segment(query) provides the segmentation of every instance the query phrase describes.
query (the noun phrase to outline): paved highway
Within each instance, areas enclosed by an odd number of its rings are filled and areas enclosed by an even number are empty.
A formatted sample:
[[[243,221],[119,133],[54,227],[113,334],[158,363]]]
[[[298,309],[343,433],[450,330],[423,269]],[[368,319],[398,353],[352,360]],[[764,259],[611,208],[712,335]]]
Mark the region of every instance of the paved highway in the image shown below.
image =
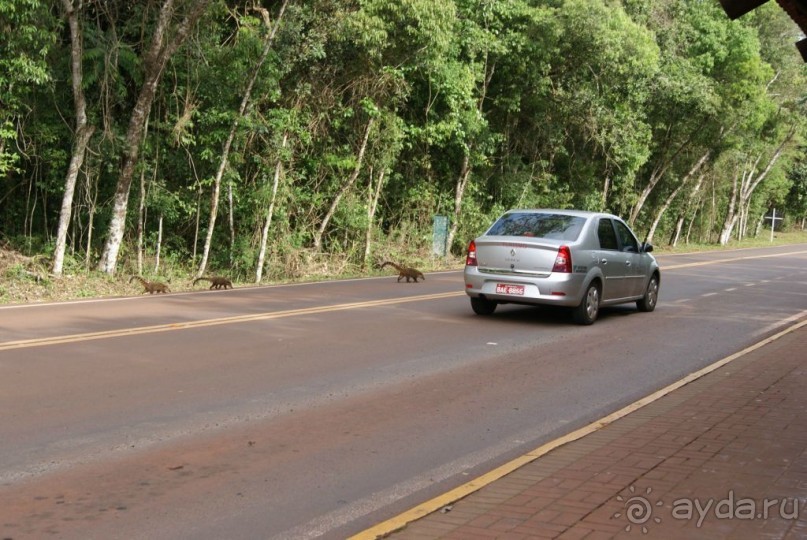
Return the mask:
[[[639,313],[631,306],[603,310],[593,327],[575,327],[565,313],[541,308],[502,305],[492,317],[474,316],[464,293],[461,272],[431,273],[420,283],[398,283],[394,277],[24,306],[0,306],[0,538],[252,539],[345,538],[635,400],[749,344],[807,313],[807,245],[659,257],[662,268],[660,302],[654,314]]]

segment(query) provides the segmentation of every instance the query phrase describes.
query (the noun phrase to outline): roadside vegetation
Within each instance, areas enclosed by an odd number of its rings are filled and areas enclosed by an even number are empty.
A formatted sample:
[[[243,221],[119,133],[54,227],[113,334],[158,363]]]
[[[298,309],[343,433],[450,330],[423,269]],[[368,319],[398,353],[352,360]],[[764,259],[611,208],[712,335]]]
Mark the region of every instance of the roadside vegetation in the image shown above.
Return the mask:
[[[171,282],[172,290],[186,290],[197,275],[221,274],[241,285],[373,275],[380,261],[393,260],[428,271],[461,267],[467,243],[507,208],[556,207],[608,211],[623,217],[660,252],[766,243],[771,210],[781,216],[776,241],[801,238],[807,216],[807,69],[794,44],[801,31],[774,1],[733,22],[715,0],[271,0],[244,2],[217,0],[84,1],[0,0],[0,27],[5,39],[0,65],[0,302],[21,302],[140,293],[128,280],[132,274]],[[445,216],[445,254],[434,252],[434,217]]]
[[[24,256],[20,253],[0,248],[0,304],[13,304],[62,301],[93,298],[129,296],[143,294],[143,288],[137,283],[128,283],[128,276],[111,276],[95,271],[85,271],[79,267],[58,277],[48,273],[48,259]],[[656,247],[654,255],[726,250],[799,244],[807,245],[807,230],[775,232],[773,242],[770,238],[770,230],[765,230],[761,237],[732,240],[723,246],[712,243]],[[264,285],[297,282],[375,276],[390,276],[391,280],[397,273],[375,269],[366,270],[358,267],[340,269],[340,273],[324,273],[311,269],[310,273],[271,282],[265,280]],[[194,287],[190,269],[168,264],[158,278],[167,282],[174,292],[206,289],[209,284],[201,283]],[[464,264],[464,258],[450,256],[437,258],[432,256],[415,259],[414,265],[426,272],[453,270],[461,270]],[[235,287],[255,286],[254,282],[236,282]]]
[[[79,299],[139,295],[144,294],[142,286],[135,281],[130,283],[130,277],[137,274],[122,273],[113,276],[94,270],[86,270],[80,264],[69,261],[62,276],[55,276],[50,271],[49,260],[44,256],[27,256],[15,250],[0,246],[0,304],[14,304],[74,300]],[[366,269],[356,265],[347,265],[343,259],[337,259],[332,266],[324,263],[300,269],[289,275],[270,280],[264,278],[262,285],[375,276],[389,276],[394,284],[397,273],[389,269],[381,270],[376,266]],[[167,283],[172,292],[206,290],[211,283],[201,282],[194,286],[194,269],[178,262],[169,260],[162,263],[159,274],[149,270],[141,275],[148,280],[157,280]],[[411,253],[407,261],[425,272],[460,269],[466,259],[455,256],[436,257],[425,252],[420,256]],[[253,280],[233,279],[234,287],[256,286]],[[146,261],[153,271],[154,262],[152,258]],[[389,260],[398,260],[395,256]]]

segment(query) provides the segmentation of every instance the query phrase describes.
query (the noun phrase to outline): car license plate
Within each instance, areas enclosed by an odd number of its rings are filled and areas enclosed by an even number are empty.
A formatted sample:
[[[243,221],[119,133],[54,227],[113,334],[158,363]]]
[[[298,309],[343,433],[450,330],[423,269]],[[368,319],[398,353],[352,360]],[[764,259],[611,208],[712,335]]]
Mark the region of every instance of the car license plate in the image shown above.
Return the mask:
[[[518,285],[498,283],[496,286],[496,294],[519,295],[524,295],[525,289],[523,285]]]

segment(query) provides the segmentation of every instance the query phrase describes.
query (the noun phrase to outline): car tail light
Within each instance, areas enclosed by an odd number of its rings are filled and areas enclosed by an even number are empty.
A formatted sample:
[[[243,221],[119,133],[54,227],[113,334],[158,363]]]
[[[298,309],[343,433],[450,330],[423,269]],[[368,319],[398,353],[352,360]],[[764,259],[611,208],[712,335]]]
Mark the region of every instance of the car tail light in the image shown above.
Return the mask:
[[[570,250],[568,246],[562,245],[558,250],[552,272],[568,273],[572,273],[572,262]]]
[[[466,260],[466,266],[477,266],[476,249],[475,242],[472,240],[469,245]]]

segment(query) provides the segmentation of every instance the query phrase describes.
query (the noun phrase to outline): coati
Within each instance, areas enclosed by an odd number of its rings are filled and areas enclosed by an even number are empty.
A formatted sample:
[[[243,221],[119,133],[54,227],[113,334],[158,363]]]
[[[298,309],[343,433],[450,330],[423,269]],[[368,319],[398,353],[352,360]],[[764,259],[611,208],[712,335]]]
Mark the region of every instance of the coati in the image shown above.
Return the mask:
[[[385,266],[390,265],[396,269],[399,273],[398,282],[405,277],[408,283],[412,279],[416,282],[418,282],[418,278],[425,280],[424,274],[418,270],[414,268],[401,266],[393,262],[387,261],[379,265],[382,270]]]
[[[228,278],[219,276],[213,276],[211,277],[201,277],[197,278],[193,281],[193,285],[200,281],[209,281],[211,284],[209,289],[233,288],[232,282]]]
[[[150,294],[159,293],[167,293],[171,291],[166,284],[159,282],[151,282],[146,280],[139,276],[131,276],[129,283],[135,280],[139,281],[143,285],[144,289],[144,293],[147,292]]]

